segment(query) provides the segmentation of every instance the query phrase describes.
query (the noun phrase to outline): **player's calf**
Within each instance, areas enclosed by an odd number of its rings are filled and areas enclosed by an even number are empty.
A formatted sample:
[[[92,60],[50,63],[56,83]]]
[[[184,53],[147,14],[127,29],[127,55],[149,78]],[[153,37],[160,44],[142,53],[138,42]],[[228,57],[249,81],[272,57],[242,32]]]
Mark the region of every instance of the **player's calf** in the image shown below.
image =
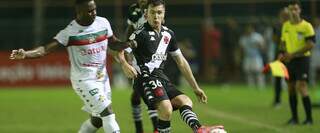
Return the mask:
[[[100,113],[103,125],[103,128],[106,133],[120,133],[120,129],[118,124],[115,119],[115,115],[112,110],[111,105],[110,105],[101,113]]]

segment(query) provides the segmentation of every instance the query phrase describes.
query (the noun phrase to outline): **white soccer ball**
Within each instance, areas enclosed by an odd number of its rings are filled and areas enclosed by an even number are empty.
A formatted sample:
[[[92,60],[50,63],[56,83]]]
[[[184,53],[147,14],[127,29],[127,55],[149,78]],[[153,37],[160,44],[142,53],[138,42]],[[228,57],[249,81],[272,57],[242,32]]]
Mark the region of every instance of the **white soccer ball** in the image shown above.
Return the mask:
[[[213,129],[209,132],[212,133],[227,133],[224,129],[216,128],[217,129]]]

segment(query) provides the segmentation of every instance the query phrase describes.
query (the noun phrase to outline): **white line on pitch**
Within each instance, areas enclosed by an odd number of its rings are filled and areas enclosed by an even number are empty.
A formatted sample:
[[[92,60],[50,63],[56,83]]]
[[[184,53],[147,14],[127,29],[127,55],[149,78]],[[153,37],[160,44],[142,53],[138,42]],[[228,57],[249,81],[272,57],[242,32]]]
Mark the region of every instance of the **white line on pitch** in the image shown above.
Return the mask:
[[[283,129],[273,126],[263,123],[257,121],[249,120],[245,118],[237,116],[227,113],[225,113],[221,111],[214,109],[201,105],[206,110],[208,110],[208,112],[205,112],[212,116],[227,119],[241,123],[245,123],[253,126],[261,127],[276,131],[277,132],[281,133],[285,133],[288,132],[283,130]]]

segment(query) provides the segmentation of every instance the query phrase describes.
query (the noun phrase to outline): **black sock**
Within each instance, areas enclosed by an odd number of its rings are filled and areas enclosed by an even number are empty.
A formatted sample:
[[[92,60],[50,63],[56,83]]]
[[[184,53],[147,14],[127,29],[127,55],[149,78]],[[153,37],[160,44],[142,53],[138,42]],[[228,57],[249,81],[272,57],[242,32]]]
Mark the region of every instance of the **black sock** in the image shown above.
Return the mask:
[[[181,117],[185,123],[187,123],[195,132],[199,127],[200,129],[201,125],[198,119],[196,114],[192,111],[192,107],[185,105],[183,106],[179,109]]]
[[[306,119],[312,121],[312,112],[311,105],[311,101],[309,96],[306,96],[302,98],[303,102],[304,109],[306,114]]]
[[[151,120],[153,125],[154,131],[157,130],[158,118],[157,110],[148,110],[149,117]]]
[[[136,133],[143,133],[143,127],[141,115],[141,110],[140,105],[133,105],[132,108],[132,112],[135,125]]]
[[[297,105],[297,95],[295,94],[289,94],[289,101],[292,117],[292,119],[298,120]]]
[[[159,119],[158,122],[158,129],[157,129],[159,133],[170,133],[171,131],[170,121],[166,121]]]

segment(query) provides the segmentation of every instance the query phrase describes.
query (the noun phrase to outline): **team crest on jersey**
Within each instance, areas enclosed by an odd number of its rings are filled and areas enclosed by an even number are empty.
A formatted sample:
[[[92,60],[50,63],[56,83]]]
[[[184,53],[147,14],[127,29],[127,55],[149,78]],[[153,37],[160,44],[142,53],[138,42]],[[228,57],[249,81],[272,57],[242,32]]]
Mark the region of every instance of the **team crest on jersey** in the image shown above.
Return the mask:
[[[164,36],[164,40],[165,44],[168,44],[169,42],[169,37],[168,36]]]
[[[93,36],[91,36],[88,38],[90,44],[91,43],[95,43],[96,41],[95,37]]]
[[[151,35],[150,41],[155,41],[155,38],[152,36]]]

